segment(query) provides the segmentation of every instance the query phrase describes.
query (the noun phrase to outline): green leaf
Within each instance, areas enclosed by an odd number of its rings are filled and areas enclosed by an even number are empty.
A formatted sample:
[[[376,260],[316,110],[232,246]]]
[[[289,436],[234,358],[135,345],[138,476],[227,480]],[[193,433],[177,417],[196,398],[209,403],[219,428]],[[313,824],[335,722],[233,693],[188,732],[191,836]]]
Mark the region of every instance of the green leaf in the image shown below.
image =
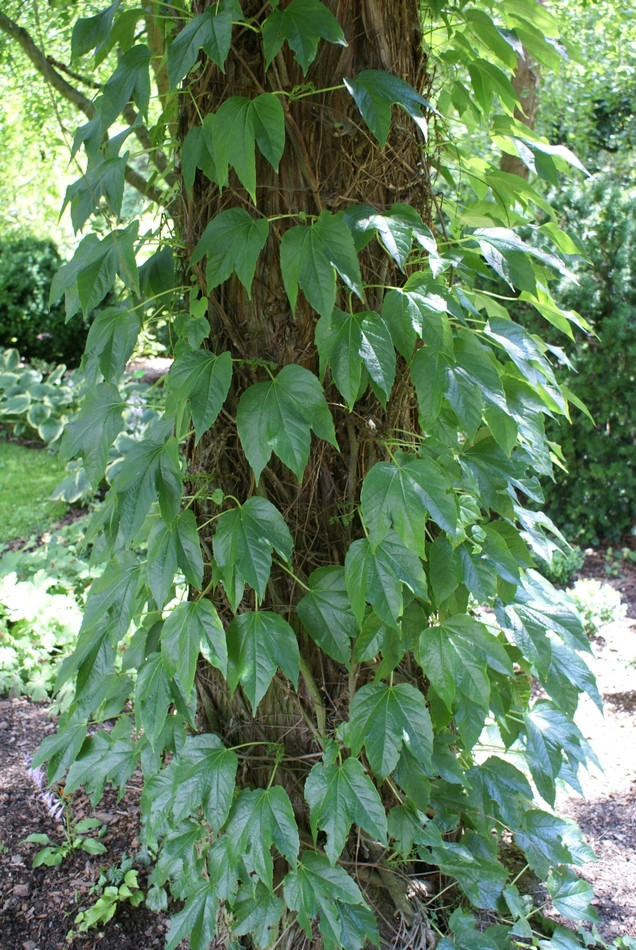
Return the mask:
[[[369,683],[356,692],[351,703],[348,743],[354,756],[359,753],[363,744],[373,772],[381,779],[386,778],[395,768],[403,744],[411,751],[424,769],[430,771],[433,736],[430,718],[424,696],[411,684],[401,683],[391,686],[381,683]]]
[[[459,566],[452,546],[446,538],[440,534],[430,546],[428,550],[429,576],[430,583],[436,603],[440,606],[455,591],[460,582],[460,575]]]
[[[547,888],[556,912],[568,919],[575,921],[587,920],[592,921],[598,921],[598,914],[590,904],[594,896],[594,889],[588,882],[578,877],[574,871],[568,868],[559,868],[552,871],[547,882]]]
[[[438,293],[439,287],[431,282],[431,287],[414,283],[412,278],[404,288],[390,290],[385,296],[383,303],[382,314],[390,330],[395,346],[405,359],[410,360],[415,342],[419,338],[436,352],[453,358],[453,343],[450,323],[446,314],[448,307],[446,300]]]
[[[311,574],[308,583],[310,590],[300,601],[297,608],[299,617],[301,622],[314,641],[327,655],[338,662],[348,666],[351,661],[351,639],[359,634],[359,626],[352,611],[346,587],[343,567],[332,566],[318,569]]]
[[[75,233],[82,229],[87,220],[100,205],[101,199],[104,199],[109,211],[118,217],[120,215],[124,193],[125,174],[128,158],[128,152],[124,156],[105,159],[101,157],[94,165],[90,166],[82,177],[67,187],[62,210],[69,204],[71,208],[71,220]]]
[[[373,311],[349,314],[335,309],[329,317],[321,317],[316,328],[316,342],[321,360],[321,372],[330,365],[335,383],[351,409],[359,396],[363,364],[368,371],[374,390],[385,407],[395,381],[396,357],[390,333],[382,317]]]
[[[174,577],[178,568],[182,571],[189,584],[196,589],[201,589],[204,566],[199,541],[196,519],[192,511],[188,509],[182,512],[173,524],[167,525],[160,520],[152,529],[148,539],[148,557],[147,562],[148,580],[152,594],[159,609],[163,607],[169,597]]]
[[[134,221],[126,228],[111,232],[100,241],[95,234],[87,235],[79,244],[71,260],[59,269],[52,280],[50,294],[50,303],[55,303],[64,293],[66,298],[66,315],[69,320],[80,308],[86,317],[98,305],[112,288],[115,276],[119,275],[123,283],[134,292],[139,293],[138,272],[135,256],[135,244],[138,234],[138,222]]]
[[[232,17],[239,18],[243,15],[240,6],[235,0],[221,0],[211,6],[201,14],[188,22],[168,47],[167,62],[168,79],[173,90],[190,71],[194,65],[201,49],[225,72],[225,62],[231,46],[232,26]]]
[[[49,784],[56,782],[63,776],[77,757],[84,743],[87,733],[87,722],[82,721],[78,722],[68,722],[62,725],[54,735],[48,736],[43,739],[32,761],[32,767],[36,768],[48,761],[47,776]]]
[[[177,438],[170,438],[164,442],[155,442],[149,439],[134,445],[127,453],[123,463],[112,483],[113,488],[118,497],[121,535],[126,545],[132,540],[142,526],[153,502],[158,499],[162,518],[169,523],[175,520],[180,509],[183,489]]]
[[[126,308],[106,308],[95,315],[90,327],[86,344],[84,360],[84,370],[90,387],[95,387],[99,369],[106,382],[116,381],[121,376],[136,344],[141,327],[140,317],[137,313]]]
[[[243,595],[244,583],[249,584],[257,594],[259,601],[264,599],[271,568],[273,549],[288,562],[290,557],[293,543],[291,535],[281,514],[267,499],[254,496],[243,505],[225,512],[219,517],[213,543],[214,557],[229,600],[235,611]]]
[[[299,651],[296,636],[287,622],[277,614],[261,611],[238,614],[231,623],[227,632],[227,638],[229,658],[228,681],[233,691],[240,682],[249,700],[254,713],[266,692],[277,669],[279,667],[296,688],[298,682],[299,668]]]
[[[411,367],[411,376],[416,392],[422,428],[426,430],[431,427],[439,415],[447,379],[447,360],[432,347],[426,346],[419,349],[415,354]]]
[[[415,595],[425,600],[427,596],[426,578],[419,557],[405,546],[396,533],[390,531],[378,545],[373,546],[367,538],[360,539],[351,545],[345,558],[345,580],[353,611],[358,623],[362,623],[367,600],[378,615],[386,624],[395,629],[403,611],[403,599],[402,586],[406,585]]]
[[[232,806],[226,829],[230,853],[237,858],[247,858],[250,865],[264,883],[271,889],[273,884],[273,867],[271,847],[275,847],[291,866],[295,864],[299,849],[299,839],[298,830],[291,803],[286,791],[280,786],[275,785],[267,789],[242,789]]]
[[[103,731],[87,738],[78,757],[69,770],[64,788],[70,794],[83,785],[93,805],[102,798],[105,783],[108,779],[116,786],[123,788],[137,766],[139,758],[139,751],[134,743],[129,737],[121,736],[115,738]]]
[[[372,546],[385,536],[389,528],[393,527],[406,546],[424,559],[425,555],[427,525],[431,519],[455,539],[459,517],[458,507],[450,480],[441,467],[431,459],[419,458],[400,452],[395,455],[392,463],[378,462],[365,477],[361,492],[361,506],[363,520],[368,530],[369,540]]]
[[[193,686],[199,652],[205,647],[210,662],[225,674],[227,667],[227,649],[224,630],[215,608],[207,598],[196,601],[178,604],[171,612],[165,622],[161,634],[161,651],[166,672],[171,676],[176,676],[185,695],[189,696]]]
[[[241,396],[237,410],[237,428],[244,452],[258,480],[273,451],[284,464],[288,466],[300,481],[309,457],[311,429],[319,437],[337,447],[332,418],[319,381],[311,372],[300,366],[289,364],[283,368],[276,378],[249,387]]]
[[[73,658],[81,662],[82,654],[80,649],[85,633],[100,629],[102,623],[106,620],[108,624],[108,629],[114,639],[119,639],[125,635],[135,613],[140,607],[140,595],[139,590],[142,567],[139,561],[134,555],[128,553],[110,561],[103,572],[91,585],[84,613],[78,644]]]
[[[189,403],[195,429],[197,445],[203,435],[214,423],[227,397],[232,379],[232,359],[228,351],[217,356],[205,350],[197,350],[183,353],[176,358],[167,377],[167,386],[169,397],[167,410],[182,414]]]
[[[171,916],[170,927],[166,939],[166,950],[176,950],[183,940],[188,940],[191,950],[208,950],[215,934],[218,905],[215,884],[206,881],[192,895],[187,898],[186,903],[182,910]]]
[[[185,137],[181,146],[181,157],[183,177],[186,187],[190,192],[193,186],[197,169],[201,169],[207,178],[221,188],[225,186],[227,179],[227,161],[223,168],[217,168],[215,138],[216,120],[214,114],[207,114],[203,119],[202,125],[190,128]]]
[[[104,129],[108,128],[117,118],[129,102],[133,100],[142,116],[146,119],[150,95],[150,84],[149,69],[151,54],[147,46],[140,44],[134,46],[122,55],[114,72],[103,88],[100,109],[100,117]]]
[[[335,763],[333,753],[327,761],[319,763],[311,770],[305,785],[305,798],[310,807],[310,822],[315,842],[319,828],[327,834],[325,852],[334,865],[343,850],[351,826],[354,822],[382,843],[386,845],[386,814],[377,790],[357,759],[348,758],[341,764]]]
[[[142,728],[152,748],[157,751],[157,742],[163,730],[171,702],[170,681],[164,668],[162,656],[158,653],[147,659],[139,669],[135,686],[135,711]]]
[[[370,69],[360,72],[356,79],[344,79],[345,86],[353,98],[365,121],[382,148],[385,147],[391,125],[391,107],[395,104],[399,105],[412,117],[427,139],[427,120],[422,114],[422,105],[428,110],[432,110],[430,103],[406,82],[391,74],[377,70]]]
[[[345,212],[344,219],[353,234],[357,251],[364,248],[374,234],[403,272],[415,238],[422,247],[432,253],[436,253],[437,249],[436,243],[431,231],[423,223],[418,213],[409,205],[397,203],[386,213],[378,212],[368,205],[356,205]]]
[[[267,240],[270,225],[266,218],[255,220],[244,208],[232,208],[221,212],[208,224],[192,255],[191,262],[195,263],[207,256],[206,279],[208,292],[228,279],[234,271],[250,296],[257,260]]]
[[[233,165],[239,180],[256,203],[256,185],[255,144],[277,172],[285,143],[285,119],[280,97],[270,93],[263,93],[255,98],[233,96],[225,100],[216,113],[213,128],[217,173],[225,181],[227,164]]]
[[[101,383],[87,393],[80,410],[71,420],[66,427],[60,448],[60,454],[63,459],[68,460],[75,456],[81,457],[94,491],[98,489],[107,465],[110,447],[123,426],[122,412],[125,406],[115,385],[108,383]]]
[[[347,45],[343,32],[337,20],[326,6],[318,0],[293,0],[283,11],[275,4],[276,8],[264,22],[262,28],[263,44],[266,70],[286,40],[305,74],[315,58],[320,39],[343,46]]]
[[[97,55],[100,48],[108,43],[114,15],[119,5],[119,0],[115,0],[106,9],[93,16],[79,18],[74,22],[71,43],[71,58],[74,60],[90,51],[95,50]]]
[[[548,812],[535,808],[526,811],[523,817],[523,825],[516,832],[516,841],[525,853],[529,864],[538,875],[546,877],[553,867],[564,864],[571,864],[572,856],[565,842],[569,828],[568,823],[564,820]]]
[[[235,779],[238,766],[238,757],[233,751],[226,749],[220,739],[214,734],[208,733],[187,738],[185,746],[179,751],[176,766],[177,783],[174,798],[174,817],[177,822],[191,815],[197,815],[199,808],[202,808],[205,819],[217,833],[222,828],[230,812],[235,786]]]
[[[282,916],[284,907],[283,902],[270,891],[262,882],[258,881],[253,889],[246,888],[239,891],[233,908],[235,917],[233,932],[238,936],[250,934],[257,947],[263,950],[271,946],[279,922]]]
[[[280,258],[284,285],[293,311],[295,312],[299,285],[311,306],[322,316],[329,317],[334,309],[336,297],[336,271],[350,289],[362,300],[362,280],[353,237],[341,214],[335,215],[324,210],[312,225],[297,225],[286,231],[281,242]]]
[[[310,851],[306,851],[298,867],[289,872],[284,880],[284,895],[288,907],[297,912],[299,925],[310,937],[312,920],[319,914],[321,931],[326,938],[332,941],[332,945],[342,946],[341,940],[342,926],[339,919],[339,909],[341,905],[365,905],[362,895],[357,885],[341,866],[332,867],[325,855]]]

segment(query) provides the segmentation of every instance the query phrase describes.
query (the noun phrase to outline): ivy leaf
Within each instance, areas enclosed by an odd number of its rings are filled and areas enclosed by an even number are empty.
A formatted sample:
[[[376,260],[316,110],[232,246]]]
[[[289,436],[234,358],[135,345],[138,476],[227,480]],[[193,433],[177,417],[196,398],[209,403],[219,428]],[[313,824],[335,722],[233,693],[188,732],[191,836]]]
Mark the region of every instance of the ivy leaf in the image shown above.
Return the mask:
[[[359,761],[354,758],[348,758],[340,765],[333,761],[318,763],[311,771],[306,781],[304,795],[310,807],[310,822],[315,843],[319,827],[327,836],[325,851],[331,862],[335,864],[343,849],[351,826],[354,822],[382,843],[386,843],[387,828],[385,811],[378,792]]]
[[[121,536],[126,544],[133,539],[143,524],[153,502],[158,498],[162,516],[166,522],[171,522],[176,518],[180,508],[183,488],[177,438],[173,437],[164,442],[155,442],[149,439],[134,445],[127,453],[120,469],[113,481],[113,490],[118,494]]]
[[[231,622],[227,632],[229,663],[227,679],[231,689],[235,690],[240,681],[254,713],[265,694],[278,667],[296,687],[298,682],[299,668],[299,651],[296,636],[287,622],[277,614],[261,611],[241,613]]]
[[[386,72],[371,69],[362,71],[355,79],[344,79],[345,86],[354,99],[365,121],[383,149],[386,144],[391,124],[391,107],[395,104],[400,105],[420,128],[426,140],[427,137],[427,120],[422,114],[422,106],[431,111],[435,111],[427,100],[403,80]]]
[[[215,143],[216,118],[214,114],[206,114],[200,126],[193,126],[188,132],[181,146],[181,157],[183,176],[187,189],[191,191],[195,179],[196,169],[201,169],[208,179],[216,184],[221,188],[225,186],[227,179],[227,161],[222,168],[217,168],[217,149]]]
[[[355,693],[352,701],[347,736],[347,740],[353,754],[357,756],[364,745],[371,769],[379,779],[384,779],[391,773],[397,764],[401,748],[405,746],[412,752],[424,770],[430,771],[433,746],[433,732],[425,698],[419,690],[409,684],[401,683],[391,686],[381,682],[367,684]]]
[[[189,584],[197,589],[201,588],[203,573],[203,564],[195,516],[190,509],[183,511],[171,526],[159,521],[151,530],[148,540],[148,557],[147,562],[148,580],[153,597],[160,610],[167,601],[176,571],[180,568]]]
[[[109,456],[109,450],[115,438],[123,428],[122,414],[125,407],[116,386],[110,383],[101,383],[87,393],[83,401],[81,409],[71,420],[66,427],[60,448],[60,455],[65,461],[75,456],[81,457],[93,490],[97,491],[104,475]]]
[[[171,701],[170,682],[164,667],[161,655],[157,653],[147,659],[139,669],[135,686],[135,711],[142,729],[152,748],[157,751],[157,742],[163,730]]]
[[[136,344],[141,327],[141,322],[138,313],[127,308],[106,308],[96,314],[91,324],[87,338],[83,366],[89,385],[92,389],[96,384],[99,370],[107,383],[113,381],[121,376]]]
[[[334,309],[328,317],[321,317],[316,328],[316,342],[320,356],[322,373],[329,364],[335,383],[351,409],[360,394],[363,365],[368,370],[375,393],[385,407],[395,379],[396,359],[392,339],[386,323],[380,315],[372,311],[350,314]]]
[[[267,499],[254,496],[243,505],[225,512],[219,517],[213,543],[214,557],[229,600],[235,611],[242,597],[245,583],[249,584],[257,594],[259,601],[264,599],[271,568],[273,549],[288,562],[290,557],[293,543],[291,535],[281,514]]]
[[[341,924],[339,920],[339,905],[366,905],[358,886],[341,866],[332,867],[325,855],[310,851],[303,853],[302,860],[297,867],[288,873],[284,880],[284,893],[287,906],[298,914],[298,923],[310,937],[312,920],[320,913],[320,932],[336,946],[341,946]]]
[[[344,219],[351,231],[358,251],[367,245],[374,234],[403,272],[415,238],[430,253],[437,253],[437,245],[431,231],[423,223],[418,213],[409,205],[397,203],[386,213],[377,212],[369,205],[356,205],[344,212]]]
[[[233,798],[238,761],[236,753],[226,748],[218,736],[208,733],[187,738],[185,746],[179,751],[176,767],[177,778],[174,799],[174,817],[177,822],[191,815],[196,815],[200,806],[206,820],[217,833],[224,824],[229,813]]]
[[[66,316],[69,320],[80,308],[85,316],[98,306],[112,288],[115,276],[119,275],[126,287],[139,294],[138,271],[135,255],[135,244],[138,234],[138,222],[134,221],[126,228],[109,233],[100,241],[95,234],[87,235],[79,244],[71,260],[65,264],[56,272],[51,283],[50,303],[54,303],[65,293]]]
[[[71,58],[74,60],[92,50],[96,50],[96,57],[102,47],[108,43],[114,15],[119,5],[119,0],[115,0],[107,8],[94,16],[78,18],[74,23],[71,41]]]
[[[256,182],[255,143],[276,172],[283,153],[285,141],[285,122],[284,111],[279,97],[271,93],[264,93],[252,99],[240,96],[233,96],[223,102],[216,114],[214,123],[215,143],[215,153],[217,157],[217,174],[225,176],[224,169],[229,162],[234,168],[238,177],[254,202],[256,202]]]
[[[166,950],[175,950],[183,940],[188,940],[192,950],[208,950],[215,934],[218,905],[215,884],[206,881],[192,895],[188,897],[182,910],[171,916],[170,926],[166,939]]]
[[[393,629],[397,629],[397,621],[403,611],[402,585],[406,585],[416,596],[427,599],[426,579],[419,557],[407,548],[394,532],[390,531],[377,547],[372,546],[368,538],[359,539],[350,546],[345,559],[345,580],[353,611],[358,623],[362,623],[367,600],[380,618]]]
[[[343,567],[332,566],[318,569],[312,573],[308,582],[310,590],[298,604],[297,611],[302,624],[312,638],[329,657],[346,666],[351,663],[351,639],[359,634],[359,626],[352,611],[346,587]]]
[[[103,128],[108,128],[119,116],[129,101],[133,100],[142,116],[146,119],[150,95],[150,84],[149,69],[151,54],[147,46],[139,43],[123,54],[114,72],[103,88],[100,110],[100,116]]]
[[[171,676],[177,677],[185,696],[189,696],[193,687],[198,657],[203,645],[210,662],[225,675],[227,667],[227,648],[223,626],[214,607],[209,600],[203,598],[199,600],[179,604],[171,612],[165,622],[161,632],[161,652],[166,672]]]
[[[382,314],[389,328],[396,348],[407,360],[411,359],[415,342],[419,338],[438,354],[453,355],[453,343],[451,327],[446,313],[448,306],[444,297],[437,293],[435,285],[431,289],[420,286],[409,287],[410,282],[403,288],[390,290],[385,296],[383,303]]]
[[[568,868],[559,868],[552,871],[547,882],[547,889],[556,911],[564,917],[574,921],[598,921],[598,914],[590,904],[594,896],[594,889],[588,882],[578,877],[575,872]]]
[[[198,350],[183,353],[176,358],[167,377],[167,387],[169,395],[168,411],[180,414],[184,412],[186,406],[190,404],[197,445],[203,435],[214,423],[227,397],[232,379],[232,360],[229,352],[225,352],[217,356],[205,350]]]
[[[397,453],[391,463],[381,462],[376,464],[366,476],[363,483],[361,494],[362,515],[371,545],[377,544],[386,534],[389,528],[393,527],[406,546],[421,557],[425,558],[426,526],[431,519],[447,532],[451,538],[455,538],[459,517],[459,511],[450,480],[441,467],[431,459],[414,457],[405,453]]]
[[[80,648],[83,632],[98,630],[105,619],[109,622],[109,630],[113,637],[119,639],[124,636],[139,605],[139,587],[141,576],[141,564],[135,556],[129,553],[121,557],[111,560],[101,575],[91,585],[80,630],[80,637],[75,653],[69,658],[81,662],[83,658]]]
[[[265,66],[267,70],[286,39],[305,75],[316,55],[319,42],[321,38],[338,45],[347,46],[346,40],[339,23],[327,7],[318,0],[294,0],[283,10],[277,7],[264,22],[262,29]]]
[[[203,49],[207,56],[224,72],[226,59],[231,45],[232,19],[242,17],[240,5],[234,0],[220,0],[198,16],[187,23],[172,43],[168,46],[167,63],[168,78],[172,89],[190,72],[198,57],[199,50]]]
[[[258,480],[273,451],[300,481],[309,457],[311,429],[319,437],[337,447],[333,422],[319,381],[311,372],[302,367],[290,364],[284,367],[275,379],[250,386],[241,396],[237,410],[237,429],[246,456]]]
[[[270,891],[261,881],[257,881],[256,886],[250,889],[246,888],[239,890],[233,909],[235,917],[233,932],[238,936],[250,934],[252,939],[258,948],[265,950],[270,947],[278,924],[282,916],[284,907],[283,902]]]
[[[266,789],[242,789],[232,806],[226,829],[231,854],[236,858],[248,858],[250,864],[263,882],[271,889],[273,882],[273,867],[271,847],[275,846],[291,865],[295,864],[299,849],[299,838],[297,826],[290,800],[285,790],[279,784]]]
[[[192,255],[191,262],[195,263],[207,256],[206,275],[207,288],[209,292],[228,279],[234,271],[250,296],[257,260],[267,240],[269,229],[269,221],[265,218],[256,221],[244,208],[232,208],[221,212],[208,224]]]
[[[67,187],[62,210],[70,203],[72,224],[75,233],[82,229],[87,220],[99,206],[101,199],[104,198],[110,211],[119,216],[124,195],[125,173],[128,157],[128,152],[124,156],[106,159],[101,156],[99,160],[88,168],[82,177]]]
[[[284,284],[291,307],[295,313],[299,285],[312,307],[322,316],[328,316],[333,312],[336,296],[336,271],[347,285],[362,300],[362,279],[352,234],[340,214],[334,215],[324,210],[312,225],[299,225],[286,230],[281,242],[280,257]]]

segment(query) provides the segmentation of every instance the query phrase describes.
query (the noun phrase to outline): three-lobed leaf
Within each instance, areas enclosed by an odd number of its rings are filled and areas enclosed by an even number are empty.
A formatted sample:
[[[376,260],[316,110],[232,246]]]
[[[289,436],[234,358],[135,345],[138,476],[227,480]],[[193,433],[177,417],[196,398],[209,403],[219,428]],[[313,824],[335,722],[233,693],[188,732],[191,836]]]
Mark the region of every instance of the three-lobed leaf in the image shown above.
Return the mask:
[[[266,67],[267,69],[286,39],[299,64],[305,73],[315,58],[320,38],[335,44],[346,46],[346,41],[339,23],[329,9],[319,0],[293,0],[286,8],[280,9],[277,4],[272,4],[275,8],[263,24],[262,31]]]
[[[232,20],[242,17],[241,5],[235,0],[219,0],[199,15],[190,20],[168,47],[167,60],[168,79],[173,89],[190,71],[194,65],[201,49],[224,72],[225,62],[231,46]]]
[[[243,449],[257,480],[273,453],[301,480],[309,457],[311,429],[319,437],[337,446],[333,423],[322,388],[317,378],[308,370],[300,366],[289,364],[274,378],[267,382],[254,384],[242,393],[237,410],[237,428]]]
[[[298,681],[300,657],[296,635],[288,623],[279,614],[263,611],[238,614],[228,627],[227,638],[229,661],[227,678],[232,691],[240,682],[250,703],[253,713],[257,709],[279,667],[296,688]]]

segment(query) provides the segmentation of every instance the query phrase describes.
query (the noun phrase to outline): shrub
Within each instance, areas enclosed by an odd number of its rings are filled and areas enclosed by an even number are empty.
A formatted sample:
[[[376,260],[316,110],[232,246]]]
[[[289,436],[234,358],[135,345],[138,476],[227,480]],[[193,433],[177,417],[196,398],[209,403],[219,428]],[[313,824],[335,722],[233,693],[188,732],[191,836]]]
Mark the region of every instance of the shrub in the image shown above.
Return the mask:
[[[17,347],[25,358],[61,362],[74,367],[79,363],[87,337],[88,322],[77,314],[66,324],[64,302],[49,305],[49,294],[53,276],[62,264],[60,255],[53,241],[27,236],[13,236],[0,242],[0,346]]]
[[[577,375],[569,380],[570,389],[586,404],[593,419],[577,411],[572,426],[552,424],[548,435],[561,444],[567,470],[556,482],[545,485],[546,511],[567,536],[583,544],[596,543],[599,539],[618,540],[636,524],[636,273],[636,189],[625,189],[607,175],[599,175],[587,181],[574,184],[553,196],[563,226],[582,238],[589,261],[573,265],[579,283],[563,277],[555,294],[562,307],[579,311],[594,330],[570,353]]]
[[[539,561],[538,566],[543,576],[553,584],[563,586],[567,584],[573,576],[583,565],[585,558],[584,552],[577,546],[573,546],[566,549],[556,548],[552,554],[549,561]]]

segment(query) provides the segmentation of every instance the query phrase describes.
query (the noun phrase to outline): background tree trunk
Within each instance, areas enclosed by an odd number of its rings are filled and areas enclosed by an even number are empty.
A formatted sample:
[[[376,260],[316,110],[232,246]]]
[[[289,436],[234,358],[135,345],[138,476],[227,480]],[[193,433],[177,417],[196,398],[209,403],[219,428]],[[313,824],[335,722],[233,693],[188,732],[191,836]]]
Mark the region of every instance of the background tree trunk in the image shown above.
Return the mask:
[[[383,431],[413,431],[417,421],[416,402],[411,392],[397,382],[386,411],[369,395],[363,412],[347,413],[335,388],[328,390],[340,451],[314,439],[309,463],[300,486],[290,471],[273,458],[256,485],[237,436],[234,410],[245,388],[268,377],[258,361],[267,361],[278,370],[290,362],[319,373],[314,333],[317,316],[301,295],[295,317],[291,313],[280,271],[278,245],[285,229],[298,222],[298,214],[342,211],[357,203],[372,203],[378,211],[404,201],[430,219],[430,189],[424,139],[409,118],[401,112],[383,152],[362,121],[351,96],[342,88],[285,103],[287,143],[278,174],[257,154],[257,211],[268,217],[291,215],[271,225],[269,241],[258,262],[251,299],[236,278],[207,294],[204,264],[195,265],[192,276],[209,303],[210,349],[218,354],[228,349],[235,360],[233,387],[225,409],[214,428],[188,450],[192,489],[208,484],[243,501],[255,493],[269,498],[284,515],[295,539],[293,571],[301,580],[323,564],[343,563],[346,550],[359,529],[354,513],[362,476],[381,455]],[[339,20],[349,45],[345,48],[322,42],[316,60],[305,78],[286,44],[265,75],[259,36],[248,30],[236,32],[225,75],[209,61],[182,106],[180,138],[231,95],[254,96],[311,82],[317,90],[334,86],[368,68],[394,72],[426,95],[429,79],[422,47],[418,0],[366,0],[354,4],[344,0],[331,0],[326,4]],[[294,606],[303,593],[289,576],[273,569],[265,607],[280,612],[297,632],[303,664],[298,696],[283,678],[275,678],[254,719],[239,687],[233,700],[215,669],[201,666],[197,680],[201,707],[210,728],[232,744],[267,741],[283,744],[286,758],[276,774],[301,814],[303,781],[322,740],[348,714],[349,672],[320,651],[300,627]],[[198,172],[192,193],[182,190],[182,235],[188,257],[215,213],[232,206],[254,207],[232,171],[229,186],[222,193]],[[388,257],[374,243],[360,256],[364,282],[373,285],[401,282]],[[211,552],[214,519],[219,509],[200,498],[195,508],[205,552]],[[260,745],[246,766],[242,781],[251,784],[270,773],[273,760]],[[383,292],[369,288],[363,309],[379,309]],[[218,587],[214,603],[227,623],[233,616]],[[259,17],[261,3],[244,3],[245,15]],[[205,3],[195,3],[195,14],[205,9]],[[336,303],[346,309],[346,295]],[[243,606],[253,606],[247,594]]]

